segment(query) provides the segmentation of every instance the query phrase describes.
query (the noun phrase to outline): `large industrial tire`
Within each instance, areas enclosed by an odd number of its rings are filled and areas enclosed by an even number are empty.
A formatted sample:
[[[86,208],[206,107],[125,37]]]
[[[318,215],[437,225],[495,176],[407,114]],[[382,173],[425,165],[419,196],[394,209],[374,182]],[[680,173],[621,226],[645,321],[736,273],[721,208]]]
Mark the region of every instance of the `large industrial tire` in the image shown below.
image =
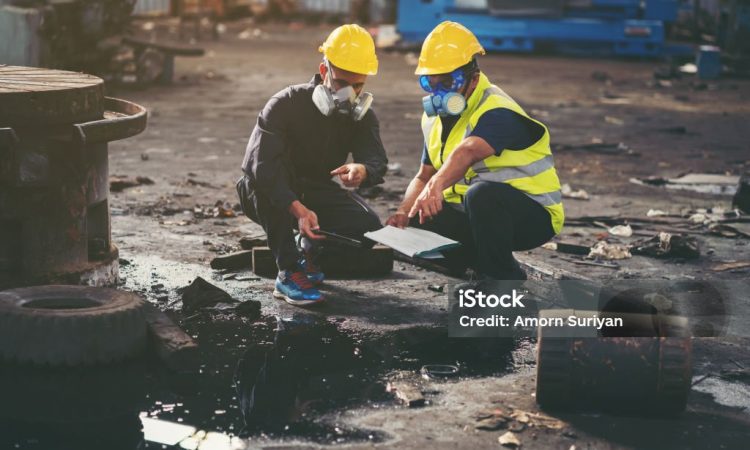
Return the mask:
[[[24,363],[72,366],[82,364],[93,364],[115,362],[137,355],[144,350],[147,338],[147,326],[144,316],[143,301],[135,294],[112,289],[76,286],[49,285],[0,291],[0,359]]]

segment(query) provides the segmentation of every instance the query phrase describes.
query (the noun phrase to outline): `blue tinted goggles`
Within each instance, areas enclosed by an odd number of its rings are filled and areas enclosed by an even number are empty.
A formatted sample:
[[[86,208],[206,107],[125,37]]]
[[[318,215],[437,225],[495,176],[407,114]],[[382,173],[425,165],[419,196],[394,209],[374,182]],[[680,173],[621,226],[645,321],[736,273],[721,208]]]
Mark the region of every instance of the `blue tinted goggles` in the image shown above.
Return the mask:
[[[432,87],[429,81],[429,75],[421,75],[419,78],[420,85],[424,91],[432,94],[443,95],[449,92],[457,92],[463,85],[465,80],[463,70],[459,68],[450,73],[451,79],[452,80],[450,84],[446,86],[443,82],[439,82],[436,87]]]

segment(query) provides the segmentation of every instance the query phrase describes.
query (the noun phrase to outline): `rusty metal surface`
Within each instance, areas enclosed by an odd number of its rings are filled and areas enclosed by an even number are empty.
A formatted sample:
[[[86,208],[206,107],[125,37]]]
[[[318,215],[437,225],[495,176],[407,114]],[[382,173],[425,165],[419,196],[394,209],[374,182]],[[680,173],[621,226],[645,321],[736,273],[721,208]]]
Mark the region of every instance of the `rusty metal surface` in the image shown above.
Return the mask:
[[[97,77],[75,72],[28,67],[0,65],[0,126],[26,127],[34,126],[38,129],[38,125],[81,122],[101,118],[104,111],[104,97],[103,80]]]
[[[0,244],[0,288],[51,283],[109,285],[118,281],[117,248],[112,244],[109,208],[109,179],[107,142],[136,135],[145,129],[147,118],[146,109],[128,101],[103,97],[102,79],[79,73],[23,67],[0,66],[0,197],[0,233],[4,238]]]
[[[81,144],[88,144],[106,142],[123,139],[139,134],[146,128],[147,118],[147,112],[145,108],[137,104],[116,98],[106,97],[105,102],[106,110],[102,119],[74,125],[77,132],[77,138]]]
[[[660,315],[640,315],[623,313],[629,331],[634,336],[614,336],[580,337],[569,327],[551,332],[544,327],[539,327],[537,374],[537,400],[544,407],[563,409],[595,409],[621,411],[641,411],[677,413],[684,410],[691,382],[692,368],[692,340],[687,334],[688,323],[685,318]],[[540,317],[566,317],[572,314],[582,317],[594,315],[594,311],[556,310],[540,311]]]

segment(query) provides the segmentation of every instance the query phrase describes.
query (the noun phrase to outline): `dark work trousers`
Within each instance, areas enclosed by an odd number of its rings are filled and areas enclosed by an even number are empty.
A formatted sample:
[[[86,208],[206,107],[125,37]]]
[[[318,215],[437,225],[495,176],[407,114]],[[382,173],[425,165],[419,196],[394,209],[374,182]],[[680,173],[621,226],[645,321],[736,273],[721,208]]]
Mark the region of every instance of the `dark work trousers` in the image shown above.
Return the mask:
[[[366,247],[375,244],[362,236],[366,232],[382,228],[380,220],[372,208],[356,193],[345,189],[332,181],[316,181],[296,180],[297,195],[301,203],[317,215],[320,229],[363,241]],[[262,226],[266,233],[269,246],[276,259],[279,270],[296,270],[301,256],[294,239],[294,231],[298,226],[297,220],[285,209],[274,207],[266,197],[251,188],[246,177],[242,177],[236,184],[243,211],[247,217]],[[346,251],[346,247],[338,246],[330,239],[315,242],[324,250],[335,247],[337,251]]]
[[[437,216],[420,226],[418,216],[412,219],[410,225],[432,231],[460,242],[462,247],[445,252],[447,266],[453,271],[460,272],[468,267],[475,269],[481,276],[499,280],[514,280],[525,279],[525,274],[513,256],[512,252],[533,249],[545,243],[554,236],[550,215],[544,207],[507,183],[479,182],[471,185],[463,200],[463,211],[457,208],[458,204],[443,202],[443,208]]]

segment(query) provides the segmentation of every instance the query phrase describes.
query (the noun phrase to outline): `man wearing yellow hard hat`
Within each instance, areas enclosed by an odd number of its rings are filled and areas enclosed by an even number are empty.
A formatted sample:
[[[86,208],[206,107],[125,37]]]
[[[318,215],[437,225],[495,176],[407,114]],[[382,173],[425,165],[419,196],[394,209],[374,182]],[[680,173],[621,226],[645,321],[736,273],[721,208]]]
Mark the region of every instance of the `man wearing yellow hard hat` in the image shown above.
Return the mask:
[[[274,296],[295,305],[308,305],[320,302],[324,298],[316,286],[323,281],[324,276],[314,265],[315,256],[322,246],[330,246],[321,230],[362,241],[364,233],[382,227],[376,213],[355,193],[339,186],[332,178],[337,177],[347,187],[373,186],[382,182],[388,162],[379,134],[379,123],[371,108],[372,94],[362,91],[367,77],[377,73],[378,66],[373,39],[368,32],[358,25],[351,24],[337,27],[318,49],[324,56],[317,73],[309,83],[290,86],[273,95],[260,113],[249,140],[242,166],[244,173],[236,185],[244,213],[264,228],[279,270],[275,285]],[[346,163],[350,152],[354,163]]]
[[[419,171],[408,187],[399,209],[388,219],[387,224],[400,227],[410,225],[428,229],[461,242],[463,247],[449,255],[449,261],[474,268],[481,277],[502,280],[526,279],[525,275],[511,252],[538,247],[560,232],[564,219],[560,187],[550,148],[550,135],[545,125],[529,116],[509,95],[493,84],[479,68],[476,57],[486,53],[474,34],[459,23],[447,21],[438,25],[424,40],[416,71],[421,87],[429,94],[423,98],[424,113],[421,122],[424,139],[422,163]]]

